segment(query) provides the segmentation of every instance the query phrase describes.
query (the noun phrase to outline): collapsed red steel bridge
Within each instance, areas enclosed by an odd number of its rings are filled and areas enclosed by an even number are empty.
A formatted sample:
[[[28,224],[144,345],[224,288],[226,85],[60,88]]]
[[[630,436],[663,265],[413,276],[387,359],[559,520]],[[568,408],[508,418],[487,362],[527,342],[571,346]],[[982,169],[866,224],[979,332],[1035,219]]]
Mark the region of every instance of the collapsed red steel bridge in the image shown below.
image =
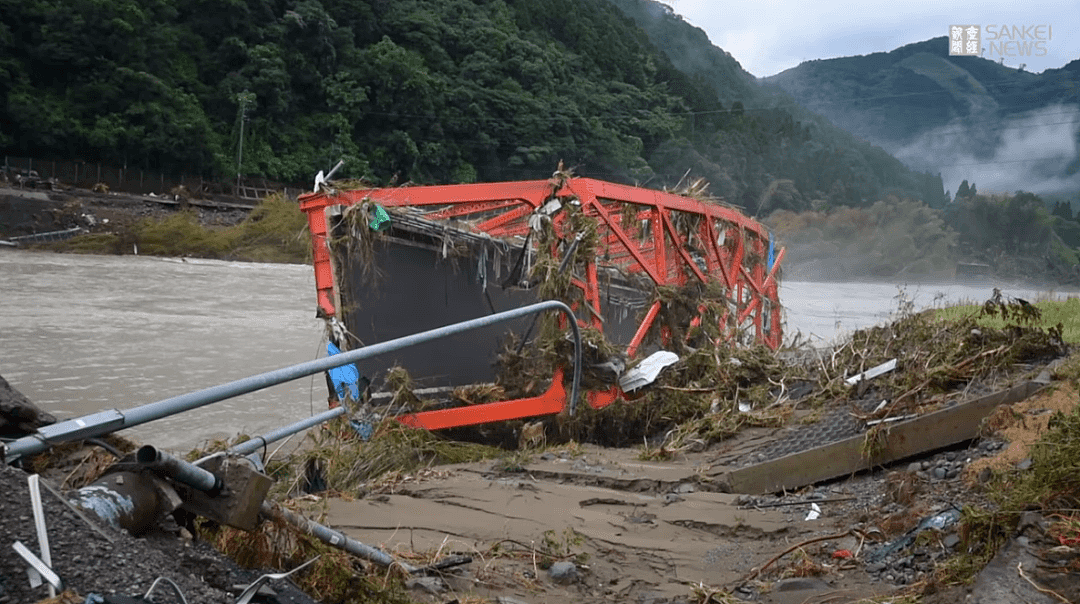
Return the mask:
[[[339,315],[328,210],[369,202],[388,208],[410,208],[421,211],[424,219],[437,222],[453,220],[456,226],[499,239],[525,238],[531,228],[528,220],[555,199],[576,205],[597,222],[598,242],[595,257],[586,262],[584,275],[575,275],[571,282],[581,290],[589,310],[578,323],[603,331],[599,273],[614,270],[624,275],[642,275],[657,286],[684,286],[694,282],[720,284],[728,294],[728,309],[720,321],[720,330],[733,340],[742,333],[775,350],[783,340],[777,275],[785,250],[774,253],[772,238],[761,224],[730,207],[675,194],[578,177],[512,182],[340,190],[324,185],[322,191],[301,196],[300,207],[307,214],[312,240],[319,313],[329,319]],[[550,389],[536,397],[415,413],[397,418],[408,425],[436,429],[554,414],[567,407],[562,370],[557,368]],[[643,314],[625,353],[632,360],[661,310],[661,301],[654,301]],[[623,396],[617,385],[606,391],[590,391],[586,399],[593,408],[601,408]],[[568,213],[555,211],[551,218],[557,234],[564,230]],[[689,214],[692,230],[680,233],[676,225],[677,213]]]

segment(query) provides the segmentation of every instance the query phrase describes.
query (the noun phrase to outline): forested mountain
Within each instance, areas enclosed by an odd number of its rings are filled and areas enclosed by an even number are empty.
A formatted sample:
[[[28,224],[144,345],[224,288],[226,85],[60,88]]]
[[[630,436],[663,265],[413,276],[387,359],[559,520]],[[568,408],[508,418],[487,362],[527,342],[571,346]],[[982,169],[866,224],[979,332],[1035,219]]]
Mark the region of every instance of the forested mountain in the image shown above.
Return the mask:
[[[447,183],[543,177],[561,160],[586,176],[655,186],[673,186],[687,171],[713,182],[712,190],[753,213],[831,205],[869,205],[887,193],[941,203],[941,179],[912,172],[881,150],[859,142],[776,95],[764,94],[726,53],[710,46],[700,31],[665,13],[652,23],[641,20],[642,2],[600,0],[65,0],[0,0],[0,148],[8,154],[83,159],[225,177],[233,174],[243,126],[243,172],[300,183],[345,157],[345,174],[385,182]],[[653,27],[663,23],[672,28],[668,41],[707,46],[716,58],[694,65],[672,50],[661,51]]]
[[[881,53],[807,62],[764,80],[789,92],[800,104],[823,115],[850,132],[883,147],[915,168],[942,172],[953,191],[963,179],[982,185],[983,190],[1009,192],[1021,189],[1043,193],[1076,193],[1080,185],[1080,60],[1036,74],[981,57],[949,56],[946,36]]]

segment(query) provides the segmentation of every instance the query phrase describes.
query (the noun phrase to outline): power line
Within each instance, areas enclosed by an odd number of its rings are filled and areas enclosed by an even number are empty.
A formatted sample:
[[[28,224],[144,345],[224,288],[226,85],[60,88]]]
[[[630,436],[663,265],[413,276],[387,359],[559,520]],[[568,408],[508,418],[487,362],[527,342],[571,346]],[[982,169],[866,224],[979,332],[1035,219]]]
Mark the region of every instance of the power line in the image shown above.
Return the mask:
[[[857,96],[835,101],[831,104],[849,104],[854,102],[906,98],[935,95],[950,94],[946,89],[871,96]],[[624,112],[612,113],[591,113],[574,116],[542,116],[530,115],[529,119],[554,120],[599,118],[606,119],[637,119],[642,117],[641,113],[633,114]],[[756,113],[795,108],[812,111],[806,104],[801,104],[795,100],[793,95],[776,84],[769,84],[785,94],[792,97],[792,102],[759,107],[743,107],[741,113]],[[696,116],[730,114],[737,111],[731,107],[721,109],[693,111],[651,111],[647,109],[637,110],[651,116]],[[429,114],[413,114],[397,112],[364,112],[368,115],[417,119],[435,119],[439,117]],[[985,88],[1019,87],[1023,85],[1009,79],[1004,78],[987,82],[976,81]],[[508,121],[501,118],[490,118],[482,116],[461,117],[473,121]],[[750,82],[768,97],[773,94],[763,84]],[[1064,115],[1070,112],[1056,112],[1045,115]],[[1033,109],[1039,108],[1032,104]],[[1012,118],[1019,116],[1006,116]],[[995,120],[984,120],[988,122]]]
[[[1076,161],[1076,159],[1071,159],[1060,156],[1046,156],[1048,157],[1033,158],[1018,160],[1002,160],[982,162],[962,163],[942,165],[938,165],[938,168],[968,166],[980,166],[999,165],[1023,163],[1032,163],[1044,161],[1061,160]]]
[[[1025,130],[1048,126],[1069,125],[1080,126],[1080,119],[1065,121],[1040,123],[1032,125],[1030,124],[1020,124],[1013,126],[1002,125],[1001,127],[981,129],[978,133],[996,133],[1017,130]],[[945,135],[955,135],[972,134],[972,130],[961,125],[948,129],[940,129],[932,130],[922,134]],[[970,122],[973,124],[982,123],[989,123],[994,120]]]

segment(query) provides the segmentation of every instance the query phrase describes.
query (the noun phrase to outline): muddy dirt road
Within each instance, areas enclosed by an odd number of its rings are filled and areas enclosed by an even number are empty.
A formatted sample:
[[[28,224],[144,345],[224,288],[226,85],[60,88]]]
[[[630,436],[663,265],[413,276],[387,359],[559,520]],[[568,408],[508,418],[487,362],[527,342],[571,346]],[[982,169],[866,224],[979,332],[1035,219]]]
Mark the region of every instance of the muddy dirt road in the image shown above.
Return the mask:
[[[666,601],[689,596],[695,584],[722,585],[734,583],[777,553],[776,547],[837,532],[833,518],[804,521],[801,517],[811,505],[757,509],[740,506],[739,496],[710,491],[693,459],[670,463],[638,462],[636,450],[587,448],[548,452],[513,472],[493,470],[490,463],[443,468],[421,474],[419,480],[384,486],[379,494],[355,501],[331,500],[326,503],[326,522],[359,539],[368,539],[403,557],[416,553],[472,555],[473,563],[458,573],[447,573],[438,587],[453,596],[472,594],[490,597],[511,595],[525,602],[615,601],[619,602]],[[868,596],[892,591],[892,587],[865,581],[839,581],[842,590],[848,582],[851,595]],[[839,549],[856,547],[854,537],[827,544]]]
[[[1052,411],[1069,411],[1076,406],[1076,392],[1067,387],[1051,388],[1004,409],[1003,414],[1021,418],[1016,431],[987,437],[861,474],[783,494],[753,496],[722,493],[713,477],[726,469],[739,467],[778,436],[777,430],[751,429],[714,451],[678,455],[667,461],[641,461],[641,450],[572,445],[520,456],[521,463],[485,462],[433,468],[410,475],[392,475],[349,496],[326,499],[308,495],[307,512],[356,539],[376,545],[418,566],[454,554],[471,556],[471,563],[413,583],[412,595],[421,601],[580,602],[703,602],[706,594],[722,588],[744,599],[770,603],[892,601],[923,590],[939,567],[963,552],[965,546],[956,521],[963,506],[986,503],[986,472],[1014,469]],[[1024,548],[1044,552],[1053,546],[1037,518],[1018,544],[972,588],[935,586],[936,595],[904,601],[956,602],[971,594],[975,602],[1061,602],[1023,580],[1015,567],[1023,555],[1038,585],[1057,585],[1058,592],[1075,597],[1064,585],[1080,577],[1047,567]],[[919,528],[929,519],[938,521],[934,529]]]

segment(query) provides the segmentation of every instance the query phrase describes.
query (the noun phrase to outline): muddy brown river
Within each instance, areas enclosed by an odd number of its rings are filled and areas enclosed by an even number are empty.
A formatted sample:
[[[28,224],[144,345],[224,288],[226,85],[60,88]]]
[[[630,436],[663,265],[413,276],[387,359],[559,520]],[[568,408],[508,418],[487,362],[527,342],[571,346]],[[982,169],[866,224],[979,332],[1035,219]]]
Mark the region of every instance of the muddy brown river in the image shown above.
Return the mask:
[[[0,375],[50,413],[64,419],[110,408],[127,409],[325,355],[322,323],[315,319],[314,277],[310,266],[124,256],[67,255],[0,249]],[[779,292],[787,311],[787,333],[810,334],[815,343],[825,343],[846,331],[885,321],[897,310],[901,291],[917,309],[958,300],[984,301],[991,292],[992,284],[899,285],[888,283],[829,283],[785,282]],[[130,436],[162,448],[183,451],[211,439],[265,432],[325,410],[326,390],[322,378],[306,378],[130,429]],[[1034,299],[1041,294],[1062,297],[1076,292],[1047,292],[999,285],[1005,293]]]

